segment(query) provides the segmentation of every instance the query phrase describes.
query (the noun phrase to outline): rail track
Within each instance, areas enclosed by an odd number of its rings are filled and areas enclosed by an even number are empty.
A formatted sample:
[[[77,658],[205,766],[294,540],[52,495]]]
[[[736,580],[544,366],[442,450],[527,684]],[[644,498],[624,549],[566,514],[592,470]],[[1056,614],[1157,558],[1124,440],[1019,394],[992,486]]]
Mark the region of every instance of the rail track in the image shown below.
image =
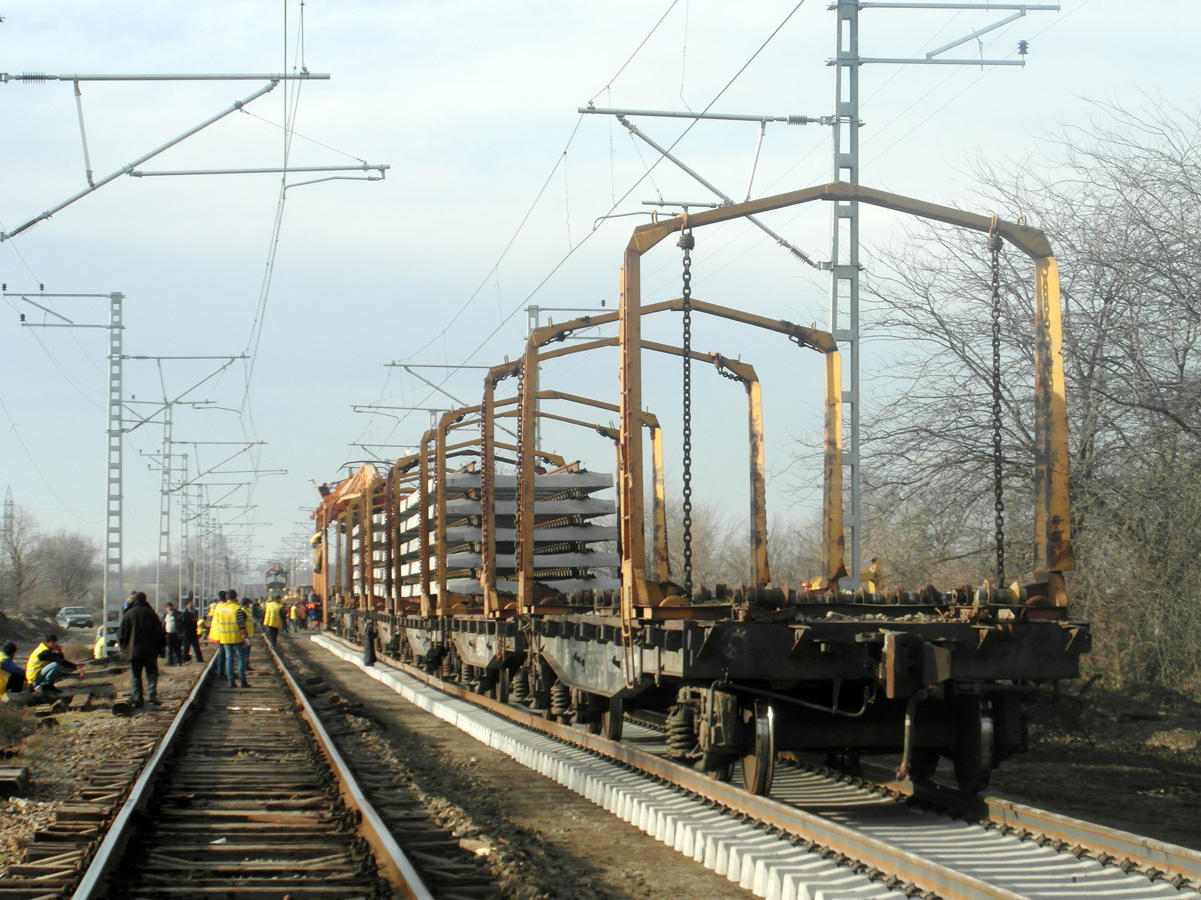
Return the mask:
[[[994,798],[979,801],[975,810],[940,801],[936,792],[920,791],[920,802],[897,785],[877,785],[778,759],[772,796],[760,797],[668,760],[662,725],[626,720],[622,742],[609,741],[515,704],[503,704],[389,659],[365,671],[415,703],[582,794],[747,889],[768,897],[812,896],[836,883],[839,896],[894,897],[917,894],[949,898],[1164,898],[1201,896],[1201,853]],[[358,647],[325,635],[316,641],[343,659],[359,663]]]
[[[300,689],[272,652],[267,654],[280,673],[259,673],[249,688],[233,689],[217,683],[212,662],[164,735],[113,820],[74,892],[75,898],[130,897],[266,896],[374,898],[398,892],[417,897],[433,896],[366,798]]]
[[[63,806],[54,825],[38,834],[25,863],[14,867],[0,885],[0,899],[45,900],[62,897],[242,897],[337,898],[414,897],[495,898],[500,894],[487,869],[423,813],[407,787],[371,755],[344,749],[338,712],[318,711],[305,694],[325,691],[319,676],[298,683],[277,655],[267,650],[265,671],[252,674],[251,687],[232,689],[216,678],[211,661],[176,714],[158,709],[131,719],[128,758],[100,762],[76,800]]]

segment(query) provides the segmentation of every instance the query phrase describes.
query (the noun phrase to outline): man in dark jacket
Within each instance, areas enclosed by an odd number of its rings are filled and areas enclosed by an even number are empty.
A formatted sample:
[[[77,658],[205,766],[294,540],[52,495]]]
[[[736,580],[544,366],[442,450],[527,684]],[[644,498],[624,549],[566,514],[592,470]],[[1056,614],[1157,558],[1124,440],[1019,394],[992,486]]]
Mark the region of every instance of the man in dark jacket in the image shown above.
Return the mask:
[[[203,658],[199,644],[197,627],[198,623],[198,614],[193,600],[189,599],[185,607],[180,613],[181,635],[183,643],[184,661],[191,662],[193,649],[197,662],[203,662]]]
[[[121,649],[130,661],[131,688],[130,692],[131,706],[140,709],[143,705],[142,672],[146,674],[147,701],[154,705],[162,704],[157,695],[158,673],[157,658],[165,650],[166,640],[162,622],[147,601],[145,593],[138,591],[121,618],[118,640]]]

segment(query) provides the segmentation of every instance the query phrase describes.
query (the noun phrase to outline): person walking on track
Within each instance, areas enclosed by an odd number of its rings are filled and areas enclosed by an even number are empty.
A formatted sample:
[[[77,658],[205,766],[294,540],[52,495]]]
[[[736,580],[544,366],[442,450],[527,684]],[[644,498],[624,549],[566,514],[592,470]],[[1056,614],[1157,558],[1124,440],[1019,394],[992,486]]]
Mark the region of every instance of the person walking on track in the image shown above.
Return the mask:
[[[225,672],[230,687],[237,687],[239,680],[242,687],[248,687],[245,672],[245,660],[241,652],[241,646],[246,639],[246,615],[236,603],[236,599],[230,598],[225,591],[225,595],[214,612],[211,636],[219,643]]]
[[[199,640],[200,630],[200,623],[198,614],[193,600],[188,600],[184,609],[180,614],[181,628],[181,635],[183,643],[184,662],[190,662],[194,652],[197,662],[203,663],[203,656],[201,652]]]
[[[263,626],[267,641],[273,649],[276,645],[278,633],[283,624],[283,605],[277,597],[272,596],[268,598],[264,608]]]
[[[153,705],[160,705],[158,694],[158,658],[166,648],[166,637],[162,623],[152,607],[147,602],[145,593],[138,591],[122,616],[119,627],[118,644],[130,661],[130,704],[134,709],[144,706],[142,676],[144,671],[146,678],[146,700]]]
[[[244,615],[244,624],[246,639],[243,643],[241,650],[241,654],[244,671],[252,669],[250,661],[251,647],[251,642],[256,630],[256,626],[249,598],[242,598],[240,609]],[[242,686],[246,686],[244,676]]]

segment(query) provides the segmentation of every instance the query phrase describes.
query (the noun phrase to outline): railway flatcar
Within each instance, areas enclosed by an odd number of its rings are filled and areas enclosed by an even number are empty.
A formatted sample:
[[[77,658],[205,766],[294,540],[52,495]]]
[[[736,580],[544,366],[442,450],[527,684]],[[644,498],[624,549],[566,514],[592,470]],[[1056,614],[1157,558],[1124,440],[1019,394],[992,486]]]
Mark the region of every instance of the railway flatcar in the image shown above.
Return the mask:
[[[385,467],[364,466],[341,484],[326,487],[315,513],[314,588],[327,599],[327,627],[432,673],[617,739],[625,713],[645,709],[664,721],[671,756],[723,779],[737,771],[749,792],[767,793],[780,751],[900,755],[899,777],[930,778],[942,759],[950,760],[958,787],[970,794],[986,785],[991,770],[1027,743],[1020,696],[1027,685],[1073,677],[1090,642],[1089,627],[1070,616],[1065,573],[1072,569],[1066,423],[1057,267],[1046,237],[1035,228],[838,182],[637,227],[625,252],[619,310],[535,329],[520,358],[487,371],[480,403],[448,412],[421,437],[420,450]],[[642,254],[677,232],[687,253],[693,228],[813,201],[864,202],[987,233],[995,246],[1005,240],[1033,259],[1036,440],[1033,570],[1026,579],[976,587],[926,585],[880,594],[871,586],[843,589],[842,379],[837,341],[829,333],[697,300],[689,296],[642,304],[639,269]],[[642,408],[641,354],[660,352],[711,365],[745,388],[747,399],[751,536],[748,583],[712,591],[692,585],[686,541],[683,577],[669,574],[659,420]],[[821,575],[798,589],[773,584],[768,560],[762,417],[757,376],[752,366],[721,356],[642,340],[642,317],[662,313],[712,316],[774,333],[825,359],[825,416]],[[612,437],[618,450],[615,476],[559,457],[534,446],[542,399],[573,403],[585,418],[555,417]],[[538,384],[540,362],[616,343],[620,353],[617,403],[546,390]],[[560,344],[573,330],[618,321],[620,338]],[[586,417],[597,409],[619,413],[619,426],[605,428]],[[501,419],[516,422],[516,442],[497,439]],[[499,390],[511,378],[520,383],[513,397]],[[685,405],[685,472],[691,424]],[[652,472],[643,471],[648,436]],[[513,466],[514,475],[497,472],[498,461]]]

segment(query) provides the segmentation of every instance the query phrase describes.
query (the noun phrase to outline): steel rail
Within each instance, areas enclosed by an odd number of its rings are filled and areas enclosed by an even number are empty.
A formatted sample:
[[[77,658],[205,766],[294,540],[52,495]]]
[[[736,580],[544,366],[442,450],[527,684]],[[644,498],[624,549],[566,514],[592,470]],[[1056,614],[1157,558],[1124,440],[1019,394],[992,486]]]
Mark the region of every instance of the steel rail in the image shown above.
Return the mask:
[[[157,747],[131,788],[126,800],[114,818],[75,890],[72,900],[88,900],[102,897],[98,890],[103,880],[120,858],[129,835],[128,826],[134,815],[142,810],[150,798],[150,788],[157,778],[164,760],[177,734],[199,707],[199,696],[209,678],[217,656],[211,653],[209,661],[170,725],[159,741]]]
[[[1186,881],[1193,885],[1201,885],[1201,851],[1030,806],[1004,797],[991,795],[965,799],[955,791],[935,783],[896,782],[894,770],[868,762],[860,762],[860,773],[879,789],[952,809],[965,817],[972,817],[1015,832],[1025,831],[1045,839],[1081,848],[1094,858],[1108,857],[1135,864],[1145,875]]]
[[[374,807],[369,801],[302,690],[273,647],[263,641],[302,710],[301,714],[317,738],[318,745],[334,773],[343,802],[362,815],[358,825],[362,835],[374,852],[384,878],[405,896],[417,900],[433,900],[434,896],[396,841]]]
[[[514,722],[621,763],[770,827],[845,855],[867,866],[896,876],[946,900],[1023,900],[1021,895],[876,840],[840,824],[767,797],[751,795],[738,788],[646,752],[548,720],[535,713],[497,701],[492,698],[435,677],[413,667],[379,655],[376,663],[383,663],[453,697],[467,701]],[[328,632],[325,636],[356,650],[360,647]]]
[[[416,900],[433,900],[433,895],[368,800],[300,687],[277,653],[268,644],[268,650],[296,702],[335,778],[342,801],[357,814],[357,831],[373,852],[382,877],[402,896]],[[73,900],[98,900],[103,897],[106,880],[120,861],[130,836],[130,823],[134,816],[144,810],[151,799],[152,787],[159,776],[164,762],[181,730],[204,707],[199,695],[208,687],[216,657],[214,653],[139,775],[72,895]]]

